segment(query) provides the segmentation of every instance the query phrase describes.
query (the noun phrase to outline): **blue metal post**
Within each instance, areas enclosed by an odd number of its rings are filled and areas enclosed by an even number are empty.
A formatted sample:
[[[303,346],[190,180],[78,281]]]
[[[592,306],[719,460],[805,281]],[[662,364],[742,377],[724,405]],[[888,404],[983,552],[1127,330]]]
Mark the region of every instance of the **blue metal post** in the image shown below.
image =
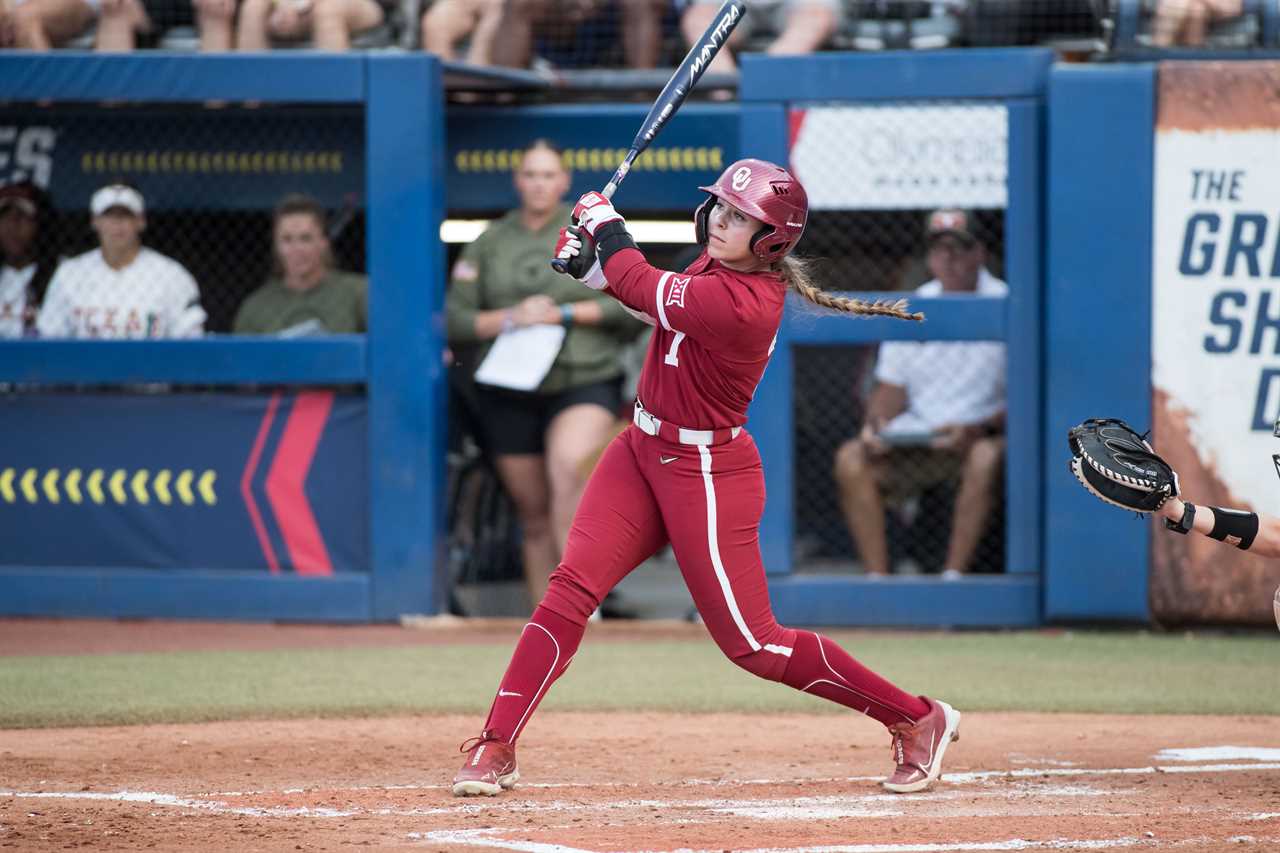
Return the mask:
[[[1041,339],[1041,293],[1043,285],[1040,250],[1043,237],[1041,208],[1042,108],[1038,101],[1013,101],[1008,104],[1008,199],[1005,218],[1006,274],[1009,283],[1007,352],[1008,374],[1006,473],[1006,572],[1036,573],[1041,569],[1042,488],[1040,475],[1042,370]]]
[[[434,573],[441,564],[445,445],[443,345],[443,249],[438,236],[443,214],[443,97],[439,62],[429,55],[369,57],[366,114],[369,228],[369,433],[371,566],[373,574],[372,618],[387,619],[403,613],[430,612],[434,605]]]

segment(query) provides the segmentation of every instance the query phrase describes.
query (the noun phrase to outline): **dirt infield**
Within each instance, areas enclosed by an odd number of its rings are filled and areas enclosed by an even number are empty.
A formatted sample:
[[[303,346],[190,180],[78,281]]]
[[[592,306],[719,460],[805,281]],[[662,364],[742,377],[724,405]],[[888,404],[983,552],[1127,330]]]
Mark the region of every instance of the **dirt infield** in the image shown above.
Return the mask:
[[[458,743],[475,732],[476,718],[452,716],[0,731],[0,850],[448,850],[511,850],[544,853],[587,851],[765,850],[887,853],[1061,849],[1214,851],[1280,849],[1280,737],[1274,717],[1185,717],[969,713],[947,760],[945,781],[924,795],[882,794],[876,783],[891,767],[884,729],[857,715],[722,715],[545,713],[533,719],[520,743],[521,784],[498,799],[454,799],[446,786],[459,762]],[[89,622],[98,650],[139,650],[138,634],[150,634],[159,648],[225,647],[223,633],[235,633],[248,649],[339,636],[347,643],[390,638],[397,629],[345,629],[167,625],[148,622],[146,632]],[[66,624],[0,623],[0,651],[10,651],[19,636],[26,652],[66,650]],[[598,633],[601,640],[685,628],[620,627]],[[397,632],[393,642],[431,642],[431,632]]]
[[[935,851],[1054,849],[1142,849],[1173,850],[1276,849],[1280,836],[1280,749],[1244,750],[1276,743],[1275,719],[968,714],[941,785],[925,795],[882,795],[874,781],[889,769],[888,740],[876,724],[853,717],[547,713],[532,722],[521,742],[522,784],[498,799],[455,800],[445,787],[458,761],[457,746],[477,722],[459,717],[273,722],[0,732],[0,849],[317,850],[348,849],[577,851],[768,850]]]

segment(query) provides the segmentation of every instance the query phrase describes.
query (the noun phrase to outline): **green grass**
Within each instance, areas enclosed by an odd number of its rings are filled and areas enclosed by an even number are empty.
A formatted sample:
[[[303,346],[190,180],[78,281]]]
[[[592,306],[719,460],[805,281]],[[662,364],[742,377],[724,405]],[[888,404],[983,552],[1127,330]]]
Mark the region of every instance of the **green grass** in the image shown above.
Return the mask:
[[[512,648],[509,644],[244,652],[206,652],[0,658],[0,728],[184,722],[253,718],[375,716],[408,713],[484,713]],[[1199,714],[1280,714],[1280,639],[1270,635],[1153,635],[1145,633],[829,633],[864,663],[911,691],[939,696],[966,710]],[[588,643],[543,705],[553,709],[786,712],[828,712],[837,707],[750,676],[728,663],[709,640],[672,642]]]

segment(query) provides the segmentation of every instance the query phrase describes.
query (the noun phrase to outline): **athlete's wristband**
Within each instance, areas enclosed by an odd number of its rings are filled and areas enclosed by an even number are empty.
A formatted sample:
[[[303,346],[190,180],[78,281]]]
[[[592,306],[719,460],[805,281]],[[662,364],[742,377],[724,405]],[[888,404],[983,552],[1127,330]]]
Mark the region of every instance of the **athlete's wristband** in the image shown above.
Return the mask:
[[[1167,518],[1163,519],[1166,529],[1185,535],[1193,529],[1196,506],[1189,502],[1184,502],[1184,511],[1180,520],[1176,523]]]
[[[627,230],[624,222],[620,220],[611,220],[600,225],[596,230],[594,238],[596,253],[602,268],[606,266],[611,256],[622,249],[629,248],[638,248],[633,238]]]
[[[573,309],[571,304],[567,303],[560,306],[560,321],[562,326],[569,328],[574,324],[575,320]]]

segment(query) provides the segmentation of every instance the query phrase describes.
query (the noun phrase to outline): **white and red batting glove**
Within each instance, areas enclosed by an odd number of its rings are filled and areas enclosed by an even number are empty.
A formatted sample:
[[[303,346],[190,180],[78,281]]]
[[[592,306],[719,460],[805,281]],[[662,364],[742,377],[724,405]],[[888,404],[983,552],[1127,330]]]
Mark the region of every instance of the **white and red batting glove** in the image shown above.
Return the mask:
[[[598,228],[605,223],[615,221],[626,224],[624,218],[618,213],[609,200],[599,193],[590,192],[583,195],[576,204],[572,213],[572,220],[582,226],[594,240]]]
[[[595,291],[602,290],[607,284],[601,265],[589,240],[585,245],[582,238],[575,227],[565,227],[560,229],[555,251],[555,258],[568,262],[565,272]]]

